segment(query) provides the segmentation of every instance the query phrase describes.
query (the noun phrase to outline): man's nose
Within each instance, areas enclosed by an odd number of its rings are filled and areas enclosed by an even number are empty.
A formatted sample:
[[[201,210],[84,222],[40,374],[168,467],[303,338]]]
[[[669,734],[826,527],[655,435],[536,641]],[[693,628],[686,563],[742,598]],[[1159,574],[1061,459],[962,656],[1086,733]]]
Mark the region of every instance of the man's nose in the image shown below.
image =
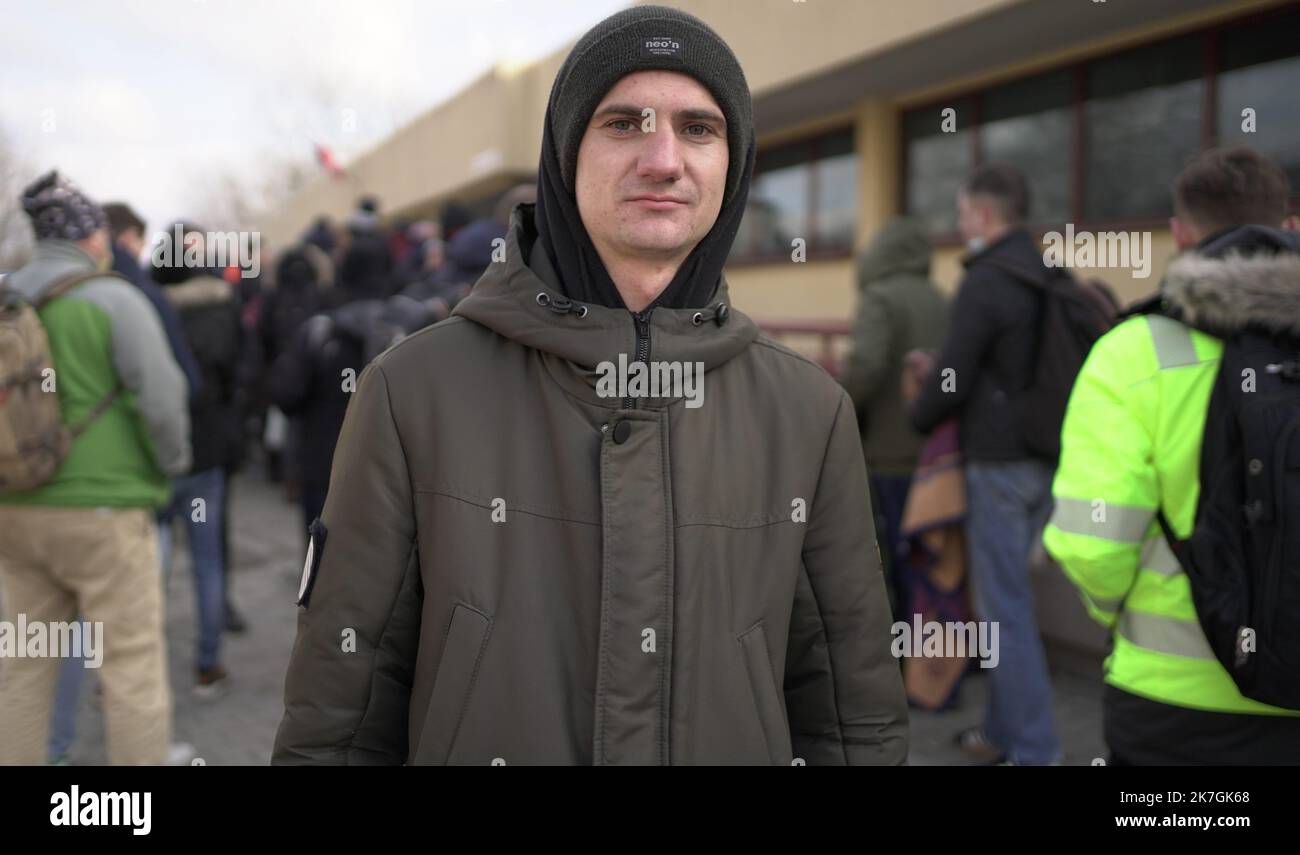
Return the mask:
[[[643,139],[638,162],[638,176],[657,181],[670,181],[681,177],[683,170],[681,143],[671,129],[656,128],[655,131],[643,133]]]

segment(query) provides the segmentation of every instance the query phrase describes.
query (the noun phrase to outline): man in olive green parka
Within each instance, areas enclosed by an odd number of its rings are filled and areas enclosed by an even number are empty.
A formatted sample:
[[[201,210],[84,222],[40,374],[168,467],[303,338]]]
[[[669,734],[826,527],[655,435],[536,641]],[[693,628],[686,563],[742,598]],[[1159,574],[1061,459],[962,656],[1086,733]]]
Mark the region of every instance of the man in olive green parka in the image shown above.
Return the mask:
[[[815,364],[761,336],[752,320],[732,308],[722,268],[745,206],[754,153],[748,86],[731,50],[700,20],[672,9],[639,5],[608,18],[581,39],[556,77],[543,131],[537,204],[516,207],[502,253],[451,317],[391,347],[364,370],[347,413],[302,582],[298,630],[272,762],[290,764],[899,764],[907,758],[907,710],[890,642],[889,611],[874,542],[866,475],[852,405],[844,391]],[[607,391],[599,379],[619,359],[701,372],[697,389]]]

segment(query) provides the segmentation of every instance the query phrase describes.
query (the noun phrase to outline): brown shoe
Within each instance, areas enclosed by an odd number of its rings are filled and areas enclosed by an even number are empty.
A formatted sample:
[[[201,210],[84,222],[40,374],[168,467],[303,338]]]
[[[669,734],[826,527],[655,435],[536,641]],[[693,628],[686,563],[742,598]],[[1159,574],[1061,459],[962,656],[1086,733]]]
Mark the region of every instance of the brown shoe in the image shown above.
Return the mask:
[[[210,668],[198,670],[193,693],[198,698],[212,698],[221,695],[227,685],[228,673],[224,667],[219,664]]]
[[[993,765],[1003,762],[1006,758],[1005,753],[992,742],[980,727],[971,727],[958,733],[954,740],[958,747],[969,757],[979,763]]]

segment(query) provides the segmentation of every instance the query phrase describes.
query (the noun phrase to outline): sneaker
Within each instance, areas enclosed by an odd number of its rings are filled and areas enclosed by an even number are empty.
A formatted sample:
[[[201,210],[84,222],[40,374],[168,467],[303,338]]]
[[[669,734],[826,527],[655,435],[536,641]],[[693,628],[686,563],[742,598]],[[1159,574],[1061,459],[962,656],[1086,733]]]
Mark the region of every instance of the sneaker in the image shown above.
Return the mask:
[[[959,732],[954,739],[955,744],[971,759],[983,764],[999,764],[1006,760],[1004,752],[994,744],[980,727],[972,727]]]
[[[222,694],[227,684],[228,674],[225,668],[219,664],[210,668],[198,670],[197,674],[196,683],[193,689],[193,694],[200,698],[213,698]]]
[[[196,755],[196,751],[194,747],[188,743],[173,743],[169,746],[166,766],[187,766],[191,764]]]

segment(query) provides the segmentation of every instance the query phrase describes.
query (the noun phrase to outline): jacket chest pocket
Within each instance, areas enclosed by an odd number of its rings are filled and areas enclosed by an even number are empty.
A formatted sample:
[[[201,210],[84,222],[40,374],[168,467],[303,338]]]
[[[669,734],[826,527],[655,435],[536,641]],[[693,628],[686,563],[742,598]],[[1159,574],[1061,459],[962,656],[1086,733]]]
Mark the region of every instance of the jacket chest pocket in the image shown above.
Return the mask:
[[[472,691],[492,622],[487,616],[463,604],[457,604],[452,613],[415,758],[416,765],[443,765],[449,760]]]
[[[794,757],[789,730],[781,702],[779,690],[772,667],[763,626],[760,622],[737,638],[740,643],[760,725],[764,736],[770,760],[773,765],[789,765]]]

